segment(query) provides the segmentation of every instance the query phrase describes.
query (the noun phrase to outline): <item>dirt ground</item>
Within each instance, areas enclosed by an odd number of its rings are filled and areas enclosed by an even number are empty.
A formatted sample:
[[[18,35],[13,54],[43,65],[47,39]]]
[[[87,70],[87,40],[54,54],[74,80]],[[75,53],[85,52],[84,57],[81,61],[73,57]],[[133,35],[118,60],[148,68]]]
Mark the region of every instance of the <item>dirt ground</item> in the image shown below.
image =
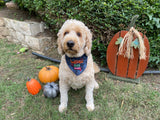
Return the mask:
[[[0,7],[0,17],[4,17],[12,19],[20,20],[21,21],[28,20],[40,22],[42,20],[40,18],[33,14],[32,15],[27,11],[20,10],[18,9],[9,9],[5,7]]]
[[[18,20],[22,21],[26,20],[33,21],[41,22],[41,19],[35,15],[31,14],[33,15],[30,15],[29,12],[21,10],[9,9],[5,7],[1,7],[3,8],[0,8],[0,17],[4,17]],[[160,92],[160,75],[156,75],[150,74],[148,75],[142,75],[142,78],[141,76],[140,80],[142,84],[143,82],[149,84],[149,86],[156,90]]]

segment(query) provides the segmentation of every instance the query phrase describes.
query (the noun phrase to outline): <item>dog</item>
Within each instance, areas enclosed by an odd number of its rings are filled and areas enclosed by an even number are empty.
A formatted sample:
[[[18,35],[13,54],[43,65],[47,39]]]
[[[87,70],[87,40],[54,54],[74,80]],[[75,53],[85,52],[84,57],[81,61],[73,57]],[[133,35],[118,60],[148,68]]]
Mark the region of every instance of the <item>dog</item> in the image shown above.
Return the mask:
[[[93,92],[94,88],[98,90],[99,86],[95,79],[94,74],[95,73],[99,72],[99,68],[96,63],[93,62],[91,51],[92,43],[92,33],[84,23],[80,21],[73,19],[71,19],[64,22],[57,35],[58,37],[57,41],[59,54],[61,54],[61,62],[59,66],[59,79],[60,99],[59,112],[63,112],[67,109],[68,99],[68,92],[70,88],[77,89],[81,88],[85,86],[85,90],[86,94],[85,96],[86,104],[88,111],[93,111],[95,107],[94,104]]]

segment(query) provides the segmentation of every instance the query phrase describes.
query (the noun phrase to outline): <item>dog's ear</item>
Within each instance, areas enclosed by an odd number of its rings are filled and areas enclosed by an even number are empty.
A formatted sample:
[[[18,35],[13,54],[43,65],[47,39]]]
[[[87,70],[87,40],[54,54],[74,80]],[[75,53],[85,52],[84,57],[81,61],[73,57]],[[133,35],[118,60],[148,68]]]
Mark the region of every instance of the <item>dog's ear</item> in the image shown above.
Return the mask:
[[[88,27],[85,26],[85,30],[84,31],[86,35],[86,39],[85,37],[86,43],[85,44],[84,51],[88,57],[89,54],[91,54],[92,42],[92,34],[90,30],[89,31]]]
[[[57,35],[58,37],[57,41],[58,47],[58,53],[61,55],[65,54],[64,53],[64,51],[63,51],[61,42],[62,38],[61,30],[60,29]]]

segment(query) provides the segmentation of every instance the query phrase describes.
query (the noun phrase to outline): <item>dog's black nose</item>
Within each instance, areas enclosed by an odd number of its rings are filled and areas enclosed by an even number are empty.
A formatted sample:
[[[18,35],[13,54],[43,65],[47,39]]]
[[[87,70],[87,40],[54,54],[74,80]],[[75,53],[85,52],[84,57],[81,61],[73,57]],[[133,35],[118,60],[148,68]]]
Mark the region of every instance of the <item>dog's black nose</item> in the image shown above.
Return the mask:
[[[70,39],[67,43],[67,45],[70,49],[71,48],[73,47],[75,43],[71,40]]]

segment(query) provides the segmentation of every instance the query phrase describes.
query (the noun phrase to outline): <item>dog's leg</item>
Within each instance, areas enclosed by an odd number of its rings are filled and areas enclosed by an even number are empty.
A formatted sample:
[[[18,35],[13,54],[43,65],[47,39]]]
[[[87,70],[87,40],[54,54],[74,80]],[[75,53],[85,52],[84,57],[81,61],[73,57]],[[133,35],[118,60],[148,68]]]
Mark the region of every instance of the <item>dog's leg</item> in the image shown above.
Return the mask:
[[[64,83],[60,82],[60,99],[59,112],[62,112],[66,110],[67,108],[68,98],[68,94],[69,86],[63,82]]]
[[[94,103],[93,92],[95,85],[94,87],[94,83],[95,82],[91,81],[90,82],[86,84],[86,94],[85,98],[87,103],[86,102],[86,106],[88,110],[89,111],[93,111],[94,109]]]

